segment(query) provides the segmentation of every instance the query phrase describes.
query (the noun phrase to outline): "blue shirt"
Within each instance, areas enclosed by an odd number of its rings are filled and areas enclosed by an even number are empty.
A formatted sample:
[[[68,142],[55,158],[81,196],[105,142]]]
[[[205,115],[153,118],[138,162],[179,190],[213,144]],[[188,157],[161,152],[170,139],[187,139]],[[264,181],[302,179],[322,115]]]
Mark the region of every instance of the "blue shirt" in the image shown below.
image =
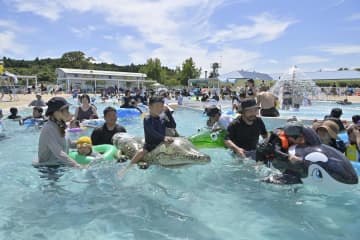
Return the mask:
[[[154,117],[150,115],[145,118],[144,119],[144,126],[145,142],[144,147],[147,151],[151,151],[155,148],[162,142],[164,141],[166,128],[176,128],[176,124],[174,119],[171,114],[169,110],[165,112],[165,117]]]

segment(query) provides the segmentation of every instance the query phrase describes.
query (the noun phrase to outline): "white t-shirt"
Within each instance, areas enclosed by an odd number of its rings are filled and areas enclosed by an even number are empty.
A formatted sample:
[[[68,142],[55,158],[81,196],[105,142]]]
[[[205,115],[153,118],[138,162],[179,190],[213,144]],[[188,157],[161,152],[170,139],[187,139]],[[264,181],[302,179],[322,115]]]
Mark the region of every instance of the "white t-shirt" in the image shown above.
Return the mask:
[[[215,129],[220,128],[226,130],[230,123],[231,123],[232,119],[232,117],[225,115],[221,115],[218,121],[213,125],[212,129]]]

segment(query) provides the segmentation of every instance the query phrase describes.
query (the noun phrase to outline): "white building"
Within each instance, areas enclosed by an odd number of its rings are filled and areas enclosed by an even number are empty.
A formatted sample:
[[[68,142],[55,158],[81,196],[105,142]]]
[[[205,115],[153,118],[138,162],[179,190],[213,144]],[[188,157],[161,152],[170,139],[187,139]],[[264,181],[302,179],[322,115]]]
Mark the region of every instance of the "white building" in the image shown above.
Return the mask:
[[[57,80],[57,84],[63,86],[64,90],[70,91],[70,88],[80,88],[84,90],[93,91],[94,89],[99,90],[104,88],[113,87],[123,88],[124,89],[134,87],[138,87],[143,86],[144,83],[151,83],[155,81],[145,80],[147,74],[139,73],[110,71],[82,69],[56,68]]]

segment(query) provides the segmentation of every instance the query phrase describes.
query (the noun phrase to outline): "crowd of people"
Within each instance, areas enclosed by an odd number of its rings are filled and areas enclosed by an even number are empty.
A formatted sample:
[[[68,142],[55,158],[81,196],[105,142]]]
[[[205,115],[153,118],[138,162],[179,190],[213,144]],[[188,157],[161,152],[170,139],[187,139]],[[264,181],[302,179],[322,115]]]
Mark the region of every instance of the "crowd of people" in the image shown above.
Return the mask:
[[[233,151],[235,155],[241,158],[247,157],[267,163],[275,157],[295,164],[302,160],[287,152],[292,145],[304,145],[315,146],[321,144],[325,144],[332,147],[345,154],[351,160],[360,161],[360,116],[354,115],[352,124],[345,124],[341,119],[342,112],[341,108],[335,108],[321,121],[315,121],[311,127],[305,126],[296,119],[291,119],[287,125],[281,128],[273,130],[270,134],[263,121],[261,116],[270,116],[275,117],[279,115],[276,106],[277,98],[264,86],[257,90],[254,85],[254,81],[250,79],[244,93],[240,93],[240,99],[234,96],[232,100],[239,115],[233,118],[221,113],[221,108],[217,105],[210,105],[204,110],[209,119],[203,124],[211,131],[226,130],[224,143],[227,148]],[[69,104],[63,97],[53,97],[45,104],[38,93],[36,99],[29,104],[33,109],[32,115],[24,117],[19,116],[17,108],[11,108],[8,119],[17,120],[22,124],[29,119],[42,119],[42,129],[40,135],[38,149],[38,160],[33,164],[49,166],[69,165],[75,167],[84,167],[68,156],[68,146],[65,136],[67,128],[79,128],[84,120],[99,118],[96,107],[86,93],[79,97],[79,105],[72,115],[69,111]],[[119,108],[136,108],[137,104],[143,104],[148,105],[148,113],[143,121],[145,142],[142,149],[135,154],[127,168],[122,169],[119,173],[120,177],[134,164],[140,162],[146,154],[154,149],[162,142],[171,143],[178,134],[176,130],[176,122],[167,103],[169,95],[165,92],[160,95],[144,96],[137,90],[135,95],[131,95],[130,91],[126,91]],[[112,144],[112,137],[117,133],[126,132],[126,128],[117,123],[117,108],[107,107],[103,110],[104,124],[94,129],[89,137],[83,136],[74,142],[79,154],[90,155],[95,153],[90,148],[95,145]],[[288,168],[282,168],[283,165],[275,161],[275,165],[286,175],[295,174]],[[347,132],[349,141],[345,143],[338,137],[341,132]],[[267,154],[267,149],[263,143],[274,145],[274,154]],[[355,158],[351,152],[350,148],[358,151]],[[175,95],[179,101],[181,93],[176,91]],[[43,107],[47,106],[44,117]],[[181,98],[179,104],[183,104]]]

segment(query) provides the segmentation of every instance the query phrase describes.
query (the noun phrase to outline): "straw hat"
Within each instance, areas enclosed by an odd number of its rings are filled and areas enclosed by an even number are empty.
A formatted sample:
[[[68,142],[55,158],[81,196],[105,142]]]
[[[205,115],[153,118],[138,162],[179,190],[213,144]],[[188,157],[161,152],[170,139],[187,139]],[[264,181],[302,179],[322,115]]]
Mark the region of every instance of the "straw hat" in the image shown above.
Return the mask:
[[[332,139],[338,139],[339,127],[334,121],[328,120],[325,121],[315,130],[317,131],[322,128],[326,130]]]

